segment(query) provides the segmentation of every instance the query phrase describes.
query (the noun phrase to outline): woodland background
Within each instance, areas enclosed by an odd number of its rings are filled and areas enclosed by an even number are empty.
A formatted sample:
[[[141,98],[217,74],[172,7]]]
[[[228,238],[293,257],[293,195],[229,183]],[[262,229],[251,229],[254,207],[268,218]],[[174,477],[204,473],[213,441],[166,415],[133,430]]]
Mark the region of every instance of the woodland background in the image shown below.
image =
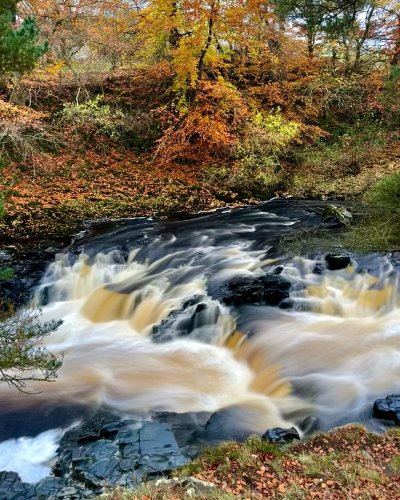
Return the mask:
[[[94,217],[185,212],[287,195],[314,198],[361,198],[377,180],[391,173],[388,199],[399,199],[400,79],[400,3],[396,0],[152,0],[147,1],[117,0],[0,0],[0,183],[3,232],[11,237],[33,234],[44,230],[52,234],[68,231],[84,219]]]

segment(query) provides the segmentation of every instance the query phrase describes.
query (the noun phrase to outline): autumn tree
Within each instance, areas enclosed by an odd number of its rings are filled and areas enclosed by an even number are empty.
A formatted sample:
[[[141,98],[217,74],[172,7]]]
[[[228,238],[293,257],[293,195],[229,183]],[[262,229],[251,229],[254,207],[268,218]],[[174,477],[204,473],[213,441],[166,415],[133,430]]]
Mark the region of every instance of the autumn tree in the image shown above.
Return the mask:
[[[77,0],[73,2],[69,0],[31,0],[22,5],[22,10],[29,15],[34,15],[37,19],[43,32],[50,42],[51,48],[51,55],[53,62],[60,62],[68,67],[72,68],[74,61],[94,60],[110,64],[112,69],[117,67],[122,61],[138,51],[139,47],[134,38],[137,34],[136,28],[138,21],[137,13],[141,10],[140,3],[127,0]]]

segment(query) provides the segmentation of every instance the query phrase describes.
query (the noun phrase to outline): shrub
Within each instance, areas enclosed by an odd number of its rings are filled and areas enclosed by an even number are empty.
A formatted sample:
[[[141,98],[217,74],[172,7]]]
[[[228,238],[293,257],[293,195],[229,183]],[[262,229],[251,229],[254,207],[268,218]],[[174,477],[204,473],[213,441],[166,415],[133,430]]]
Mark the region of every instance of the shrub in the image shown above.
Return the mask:
[[[25,161],[32,158],[37,152],[43,149],[56,149],[57,143],[53,137],[51,137],[45,124],[47,118],[47,114],[35,111],[27,107],[21,107],[5,102],[0,99],[0,148],[1,168],[7,160],[20,160]]]
[[[309,81],[304,90],[304,100],[308,109],[314,111],[314,117],[320,119],[329,130],[344,120],[351,121],[365,115],[365,110],[367,96],[371,91],[369,88],[369,82],[365,81],[358,75],[353,75],[349,77],[328,70],[322,72],[314,78]]]
[[[281,167],[280,160],[280,156],[286,152],[289,145],[299,134],[299,124],[293,121],[285,119],[278,108],[277,111],[266,114],[257,112],[249,123],[244,132],[244,138],[236,149],[236,156],[240,164],[245,167],[251,167],[269,170]]]
[[[383,88],[378,100],[383,108],[383,112],[385,124],[390,128],[398,131],[400,124],[400,66],[393,66],[388,77],[384,82]]]
[[[400,171],[385,177],[374,185],[366,194],[365,197],[366,201],[371,203],[377,205],[391,209],[395,209],[400,210]]]
[[[143,112],[139,110],[132,111],[128,114],[119,109],[113,108],[104,102],[102,96],[98,95],[92,99],[86,101],[82,103],[69,103],[65,104],[61,115],[62,120],[72,124],[76,127],[85,140],[89,141],[93,141],[96,135],[100,134],[107,137],[115,142],[119,142],[128,147],[134,147],[138,149],[143,150],[150,148],[155,140],[158,136],[159,132],[157,125],[152,114]]]
[[[6,214],[4,202],[4,196],[1,192],[0,195],[0,220],[4,218]]]
[[[387,139],[379,123],[369,122],[359,122],[351,126],[347,125],[342,125],[333,130],[330,141],[321,141],[315,146],[297,149],[294,154],[294,161],[314,173],[321,174],[332,179],[339,176],[354,175],[359,174],[362,168],[372,162],[375,157],[380,155],[380,151],[385,147]]]
[[[10,267],[6,267],[4,268],[0,268],[0,282],[2,281],[6,281],[12,279],[15,273],[14,269]]]
[[[235,157],[236,161],[226,180],[226,186],[243,197],[267,197],[272,196],[282,183],[285,176],[283,171],[281,159],[287,151],[290,144],[298,137],[300,129],[298,123],[285,118],[279,110],[266,114],[257,112],[250,121],[244,131],[244,139],[236,146]]]
[[[396,251],[400,249],[400,225],[399,221],[400,201],[400,171],[385,177],[370,188],[365,195],[365,201],[375,205],[375,209],[361,218],[360,222],[354,226],[345,241],[345,245],[357,251]]]
[[[94,98],[82,103],[66,103],[61,114],[63,120],[81,127],[85,127],[90,131],[99,131],[114,140],[119,137],[118,126],[119,123],[124,116],[120,110],[113,110],[110,106],[103,103],[103,97],[99,95]]]

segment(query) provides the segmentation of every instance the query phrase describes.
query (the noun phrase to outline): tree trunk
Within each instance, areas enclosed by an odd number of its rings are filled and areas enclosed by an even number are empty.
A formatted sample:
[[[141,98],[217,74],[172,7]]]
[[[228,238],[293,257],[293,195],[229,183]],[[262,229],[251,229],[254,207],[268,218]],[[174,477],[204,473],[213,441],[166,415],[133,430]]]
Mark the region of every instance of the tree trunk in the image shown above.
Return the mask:
[[[214,23],[214,7],[211,8],[210,16],[208,20],[208,35],[204,46],[200,54],[200,55],[197,67],[197,76],[199,82],[202,78],[203,73],[204,69],[204,60],[212,41],[212,35]]]

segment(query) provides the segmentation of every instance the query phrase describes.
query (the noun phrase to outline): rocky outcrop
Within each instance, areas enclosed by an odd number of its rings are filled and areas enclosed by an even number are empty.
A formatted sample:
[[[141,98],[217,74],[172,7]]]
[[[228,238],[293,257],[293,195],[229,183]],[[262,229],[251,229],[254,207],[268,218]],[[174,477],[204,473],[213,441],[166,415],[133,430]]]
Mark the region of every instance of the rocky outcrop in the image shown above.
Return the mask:
[[[374,416],[381,419],[394,421],[398,425],[400,425],[400,394],[393,394],[388,396],[384,399],[378,399],[374,402],[373,409]]]
[[[170,471],[187,463],[188,459],[178,446],[171,423],[155,421],[122,420],[112,414],[97,414],[82,425],[67,432],[62,438],[58,452],[57,462],[53,469],[54,475],[46,477],[35,484],[23,483],[17,473],[4,471],[0,473],[0,499],[5,500],[20,500],[24,499],[41,500],[63,499],[74,500],[95,497],[106,488],[120,486],[134,489],[145,480],[149,481],[161,477]]]
[[[14,246],[9,246],[0,248],[0,302],[17,307],[27,303],[31,297],[32,291],[40,282],[49,264],[64,245],[60,242],[49,246],[44,242],[38,245]]]
[[[95,491],[99,491],[106,486],[117,486],[132,487],[136,486],[145,478],[155,477],[187,463],[188,459],[183,455],[177,443],[170,424],[161,422],[140,422],[132,420],[121,420],[104,424],[98,431],[96,429],[93,437],[84,429],[73,430],[65,435],[60,450],[58,461],[54,471],[57,476],[69,477],[82,483],[87,487]]]
[[[263,435],[263,439],[269,441],[273,443],[286,443],[291,442],[294,440],[300,440],[300,436],[297,430],[293,427],[288,429],[280,428],[273,428],[266,431]]]
[[[350,256],[345,254],[327,254],[325,257],[326,264],[328,269],[331,270],[338,270],[346,268],[351,262]]]
[[[208,340],[204,337],[207,327],[210,331],[210,340],[214,331],[214,327],[220,314],[220,309],[217,303],[212,303],[204,301],[204,297],[200,295],[186,300],[180,309],[174,310],[159,324],[153,326],[152,337],[153,341],[159,343],[167,342],[178,338],[187,337],[196,338],[196,332],[202,329],[202,340]]]
[[[258,304],[274,306],[279,306],[284,300],[289,298],[289,293],[292,285],[290,281],[284,277],[277,274],[268,274],[258,277],[249,277],[247,276],[238,278],[223,286],[220,291],[220,300],[227,305],[238,306],[246,304]]]

